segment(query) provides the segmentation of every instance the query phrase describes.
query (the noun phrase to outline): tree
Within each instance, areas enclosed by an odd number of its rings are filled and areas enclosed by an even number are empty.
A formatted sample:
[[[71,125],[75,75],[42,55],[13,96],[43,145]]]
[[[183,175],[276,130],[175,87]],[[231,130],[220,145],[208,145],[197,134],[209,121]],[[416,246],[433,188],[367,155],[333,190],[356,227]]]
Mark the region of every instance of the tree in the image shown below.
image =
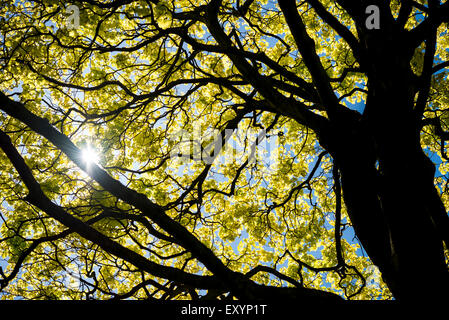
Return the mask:
[[[2,217],[0,244],[3,258],[0,280],[3,298],[99,299],[282,298],[309,300],[437,298],[445,297],[440,288],[449,288],[447,263],[449,224],[446,208],[449,200],[445,142],[448,138],[449,1],[439,1],[253,0],[222,1],[96,0],[65,2],[54,0],[35,1],[4,1],[0,10],[1,28],[0,122]],[[254,153],[269,141],[277,141],[277,149],[264,150],[278,155],[275,165]],[[254,141],[249,132],[260,134]]]

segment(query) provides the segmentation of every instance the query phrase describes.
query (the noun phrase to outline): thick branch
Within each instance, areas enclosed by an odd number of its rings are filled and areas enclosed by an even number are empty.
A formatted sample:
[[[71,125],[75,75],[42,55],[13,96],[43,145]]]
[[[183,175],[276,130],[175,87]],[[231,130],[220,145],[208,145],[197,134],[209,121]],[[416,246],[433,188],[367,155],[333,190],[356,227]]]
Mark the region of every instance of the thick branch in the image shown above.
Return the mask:
[[[404,27],[406,24],[413,9],[413,1],[409,0],[403,0],[401,4],[400,10],[398,15],[397,22],[400,28],[404,28]]]
[[[432,70],[436,48],[436,43],[437,37],[436,33],[431,33],[426,40],[426,47],[424,56],[423,69],[422,73],[420,77],[420,81],[422,85],[419,92],[415,108],[415,110],[420,120],[423,113],[428,99],[431,86],[431,79],[433,74]]]
[[[449,22],[449,2],[447,1],[442,5],[436,6],[433,10],[429,11],[429,16],[422,22],[416,27],[408,33],[409,41],[414,48],[418,47],[422,42],[426,40],[431,33],[435,33],[439,26],[444,22]]]
[[[180,224],[166,215],[164,211],[157,205],[150,201],[146,196],[128,188],[118,181],[114,179],[105,171],[95,164],[91,164],[89,168],[82,160],[80,156],[81,152],[72,142],[69,138],[54,128],[47,120],[35,115],[25,108],[23,104],[11,100],[4,94],[0,92],[0,108],[8,114],[29,126],[34,131],[48,139],[63,152],[79,167],[83,170],[102,187],[116,197],[134,206],[151,219],[167,232],[179,240],[183,247],[189,250],[197,258],[210,270],[218,276],[227,279],[232,273],[213,253],[213,252],[202,243],[192,234]],[[32,183],[30,186],[35,187]]]
[[[105,189],[115,196],[134,206],[154,221],[177,240],[210,270],[217,276],[200,276],[186,273],[174,268],[159,265],[120,245],[86,224],[67,213],[64,209],[50,201],[45,195],[21,156],[14,147],[5,133],[1,134],[0,145],[16,168],[29,191],[29,195],[26,200],[33,204],[83,237],[97,244],[106,251],[131,263],[141,269],[159,277],[190,285],[197,288],[215,288],[227,287],[236,297],[260,299],[268,298],[270,294],[282,294],[286,299],[291,292],[290,298],[313,299],[340,299],[337,295],[323,291],[303,288],[292,290],[285,288],[267,287],[256,284],[240,273],[231,271],[216,257],[212,251],[203,244],[192,234],[180,224],[168,217],[160,207],[149,200],[146,196],[126,187],[106,173],[103,169],[91,163],[89,170],[79,156],[81,151],[71,142],[69,138],[55,129],[47,120],[35,115],[25,108],[23,104],[10,100],[7,96],[0,92],[0,109],[27,125],[33,130],[50,141],[62,151],[76,164]]]
[[[436,73],[441,70],[445,68],[449,67],[449,61],[444,61],[446,62],[443,62],[437,65],[432,68],[432,73]]]
[[[337,32],[349,45],[353,52],[354,57],[358,60],[360,60],[359,43],[357,39],[347,27],[340,23],[336,17],[329,13],[319,0],[308,0],[307,2],[311,5],[324,22],[325,22]]]
[[[283,115],[291,117],[300,123],[309,127],[316,132],[319,132],[323,127],[327,126],[327,120],[323,117],[312,112],[303,104],[298,101],[292,99],[288,99],[273,88],[270,82],[260,75],[251,64],[248,63],[244,56],[236,52],[230,51],[227,55],[235,65],[245,79],[268,101],[272,108]],[[216,10],[218,9],[212,6],[206,15],[206,24],[211,34],[218,43],[220,47],[225,48],[227,51],[234,47],[232,42],[225,33],[218,22]]]
[[[163,266],[150,261],[133,251],[126,248],[112,240],[87,224],[69,214],[61,207],[55,204],[46,196],[22,157],[18,152],[11,142],[9,137],[4,132],[0,130],[0,147],[14,166],[29,191],[26,200],[47,213],[47,214],[86,239],[98,245],[104,250],[118,257],[155,276],[204,288],[220,286],[218,281],[214,277],[208,276],[200,276],[186,273],[175,268]],[[33,246],[37,246],[40,242],[35,242]],[[29,250],[34,249],[32,244]]]
[[[318,91],[318,93],[322,102],[326,107],[329,118],[332,120],[336,112],[335,109],[338,108],[338,101],[330,84],[330,80],[315,50],[315,42],[308,34],[305,26],[300,15],[299,14],[294,0],[279,0],[279,5],[285,17],[286,21],[295,40],[296,44],[306,66],[312,76],[313,82]]]

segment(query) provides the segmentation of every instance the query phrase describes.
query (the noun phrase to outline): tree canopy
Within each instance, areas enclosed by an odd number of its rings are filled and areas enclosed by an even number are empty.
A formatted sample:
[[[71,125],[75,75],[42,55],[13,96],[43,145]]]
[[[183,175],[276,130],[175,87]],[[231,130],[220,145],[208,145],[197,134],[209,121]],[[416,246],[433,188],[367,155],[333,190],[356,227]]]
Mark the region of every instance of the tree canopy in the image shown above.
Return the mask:
[[[0,297],[34,299],[257,299],[282,298],[329,301],[342,299],[406,299],[415,294],[436,297],[436,287],[448,285],[447,264],[448,250],[449,163],[444,144],[449,138],[449,34],[449,1],[207,0],[94,0],[66,2],[57,0],[16,1],[4,0],[0,8],[0,219]]]

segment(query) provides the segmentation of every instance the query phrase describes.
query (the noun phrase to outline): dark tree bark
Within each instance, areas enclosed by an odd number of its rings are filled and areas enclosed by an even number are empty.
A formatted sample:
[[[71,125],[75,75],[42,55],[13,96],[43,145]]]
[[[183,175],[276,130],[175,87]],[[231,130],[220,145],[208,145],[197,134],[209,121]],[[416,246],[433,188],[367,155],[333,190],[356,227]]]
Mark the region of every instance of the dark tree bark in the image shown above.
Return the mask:
[[[421,128],[419,104],[421,95],[428,96],[420,86],[426,86],[431,79],[417,79],[412,72],[410,64],[414,48],[400,30],[395,25],[385,30],[361,33],[366,43],[362,49],[368,81],[368,94],[364,113],[358,125],[349,126],[350,132],[346,129],[337,129],[340,135],[330,134],[333,138],[332,143],[323,138],[323,145],[329,149],[341,171],[345,203],[357,234],[370,257],[382,272],[384,279],[396,298],[401,300],[420,299],[444,299],[448,297],[448,271],[445,261],[443,249],[443,241],[447,246],[448,217],[434,184],[435,167],[431,160],[425,155],[420,144],[420,132]],[[417,275],[422,272],[429,276],[419,281]],[[425,43],[435,46],[434,42],[429,40]],[[418,102],[413,101],[418,91]],[[375,161],[378,161],[379,170],[376,170]],[[432,50],[432,46],[425,51]]]

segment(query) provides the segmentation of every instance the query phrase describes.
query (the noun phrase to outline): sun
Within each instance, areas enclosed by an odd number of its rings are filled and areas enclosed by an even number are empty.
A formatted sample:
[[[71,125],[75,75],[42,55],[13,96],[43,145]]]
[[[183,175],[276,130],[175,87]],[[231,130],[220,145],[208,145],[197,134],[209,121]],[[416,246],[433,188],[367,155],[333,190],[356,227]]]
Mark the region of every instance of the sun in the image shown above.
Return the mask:
[[[94,149],[88,144],[86,147],[81,150],[81,155],[82,159],[88,167],[92,164],[98,164],[99,158],[99,156],[95,149]]]

